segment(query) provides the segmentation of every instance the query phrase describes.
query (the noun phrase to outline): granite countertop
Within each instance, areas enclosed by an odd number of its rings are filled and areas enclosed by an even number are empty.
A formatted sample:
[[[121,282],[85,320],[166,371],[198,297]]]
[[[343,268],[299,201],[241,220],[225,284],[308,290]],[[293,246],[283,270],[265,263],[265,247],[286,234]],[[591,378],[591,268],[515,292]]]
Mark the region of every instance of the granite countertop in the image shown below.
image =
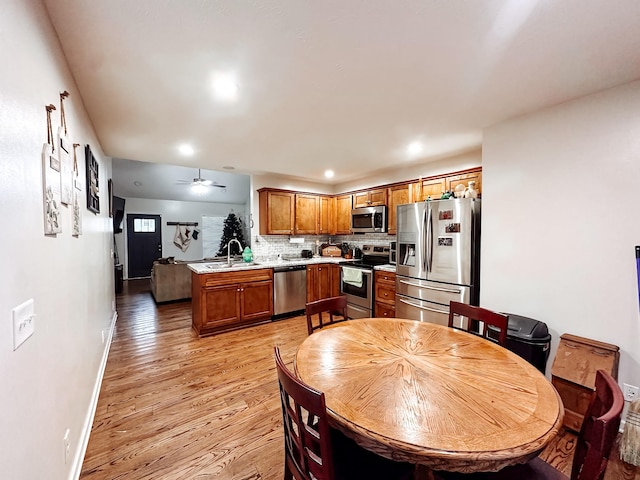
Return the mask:
[[[378,271],[382,271],[394,273],[396,272],[396,265],[390,264],[386,264],[382,265],[374,266],[374,270]]]
[[[298,265],[305,265],[348,262],[354,260],[349,260],[342,257],[324,257],[323,256],[310,258],[289,260],[279,259],[281,260],[270,260],[262,261],[258,260],[254,262],[246,263],[240,261],[234,262],[231,266],[227,266],[226,261],[207,262],[199,263],[191,263],[186,265],[189,269],[198,274],[208,274],[213,273],[256,269],[275,268],[283,266]]]

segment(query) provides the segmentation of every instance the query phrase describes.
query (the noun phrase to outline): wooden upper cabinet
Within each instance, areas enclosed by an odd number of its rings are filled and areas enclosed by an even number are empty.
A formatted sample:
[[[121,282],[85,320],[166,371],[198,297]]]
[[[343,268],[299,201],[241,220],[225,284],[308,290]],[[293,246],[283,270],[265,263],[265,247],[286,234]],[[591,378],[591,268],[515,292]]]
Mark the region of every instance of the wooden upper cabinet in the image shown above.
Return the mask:
[[[373,189],[362,192],[358,192],[353,195],[353,208],[360,208],[373,206],[386,205],[387,199],[387,192],[385,188],[378,189]]]
[[[340,195],[335,198],[336,207],[335,208],[335,225],[334,234],[339,235],[350,235],[352,202],[352,195],[348,194],[346,195]]]
[[[466,188],[470,181],[475,181],[475,189],[479,195],[481,194],[482,178],[482,171],[475,171],[456,175],[446,177],[447,182],[447,186],[446,190],[455,192],[456,187],[461,184]]]
[[[387,189],[388,207],[387,217],[388,221],[388,234],[397,234],[396,215],[396,209],[397,205],[406,204],[412,202],[411,185],[407,184],[393,186]]]
[[[418,202],[423,201],[429,198],[433,200],[440,198],[443,192],[447,191],[447,185],[446,178],[442,177],[443,178],[423,179],[415,184],[414,185],[415,195],[413,199],[414,202]]]
[[[318,215],[319,221],[318,234],[335,234],[335,221],[334,221],[336,205],[336,201],[335,197],[321,196],[319,198],[319,204]]]
[[[305,194],[295,194],[295,220],[294,233],[299,235],[308,234],[314,235],[318,233],[319,224],[318,220],[319,206],[319,198],[317,195]]]
[[[260,235],[294,234],[295,206],[295,194],[290,192],[275,191],[267,190],[261,190],[259,193],[260,217],[260,229]]]

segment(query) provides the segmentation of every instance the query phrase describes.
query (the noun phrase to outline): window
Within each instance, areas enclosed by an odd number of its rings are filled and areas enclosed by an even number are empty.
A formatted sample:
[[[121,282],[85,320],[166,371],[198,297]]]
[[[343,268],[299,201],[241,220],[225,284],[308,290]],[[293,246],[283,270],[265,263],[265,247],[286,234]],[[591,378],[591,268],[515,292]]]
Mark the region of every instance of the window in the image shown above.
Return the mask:
[[[155,219],[142,219],[136,218],[138,219],[134,219],[134,233],[141,233],[150,232],[152,233],[156,231],[156,223]]]

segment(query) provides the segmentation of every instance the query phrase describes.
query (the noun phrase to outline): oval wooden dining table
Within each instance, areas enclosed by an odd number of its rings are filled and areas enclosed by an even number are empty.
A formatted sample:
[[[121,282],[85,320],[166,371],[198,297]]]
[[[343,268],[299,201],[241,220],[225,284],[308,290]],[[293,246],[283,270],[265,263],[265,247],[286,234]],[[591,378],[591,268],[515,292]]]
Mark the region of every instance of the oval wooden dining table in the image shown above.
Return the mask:
[[[561,400],[551,383],[533,366],[509,350],[480,337],[444,326],[414,320],[373,318],[353,320],[317,332],[306,338],[298,348],[295,359],[296,374],[308,385],[323,392],[332,425],[364,447],[386,457],[426,466],[431,469],[463,472],[492,471],[533,458],[555,437],[561,428],[564,412]]]

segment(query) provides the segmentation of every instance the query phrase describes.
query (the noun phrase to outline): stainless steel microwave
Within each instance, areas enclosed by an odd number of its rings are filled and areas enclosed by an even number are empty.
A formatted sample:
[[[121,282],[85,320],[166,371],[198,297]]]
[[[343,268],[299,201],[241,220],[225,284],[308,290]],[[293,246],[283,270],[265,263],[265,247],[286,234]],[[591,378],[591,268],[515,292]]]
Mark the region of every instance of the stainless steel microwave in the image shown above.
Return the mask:
[[[353,209],[351,215],[351,231],[354,233],[385,233],[387,230],[387,206],[375,206],[371,207]]]

